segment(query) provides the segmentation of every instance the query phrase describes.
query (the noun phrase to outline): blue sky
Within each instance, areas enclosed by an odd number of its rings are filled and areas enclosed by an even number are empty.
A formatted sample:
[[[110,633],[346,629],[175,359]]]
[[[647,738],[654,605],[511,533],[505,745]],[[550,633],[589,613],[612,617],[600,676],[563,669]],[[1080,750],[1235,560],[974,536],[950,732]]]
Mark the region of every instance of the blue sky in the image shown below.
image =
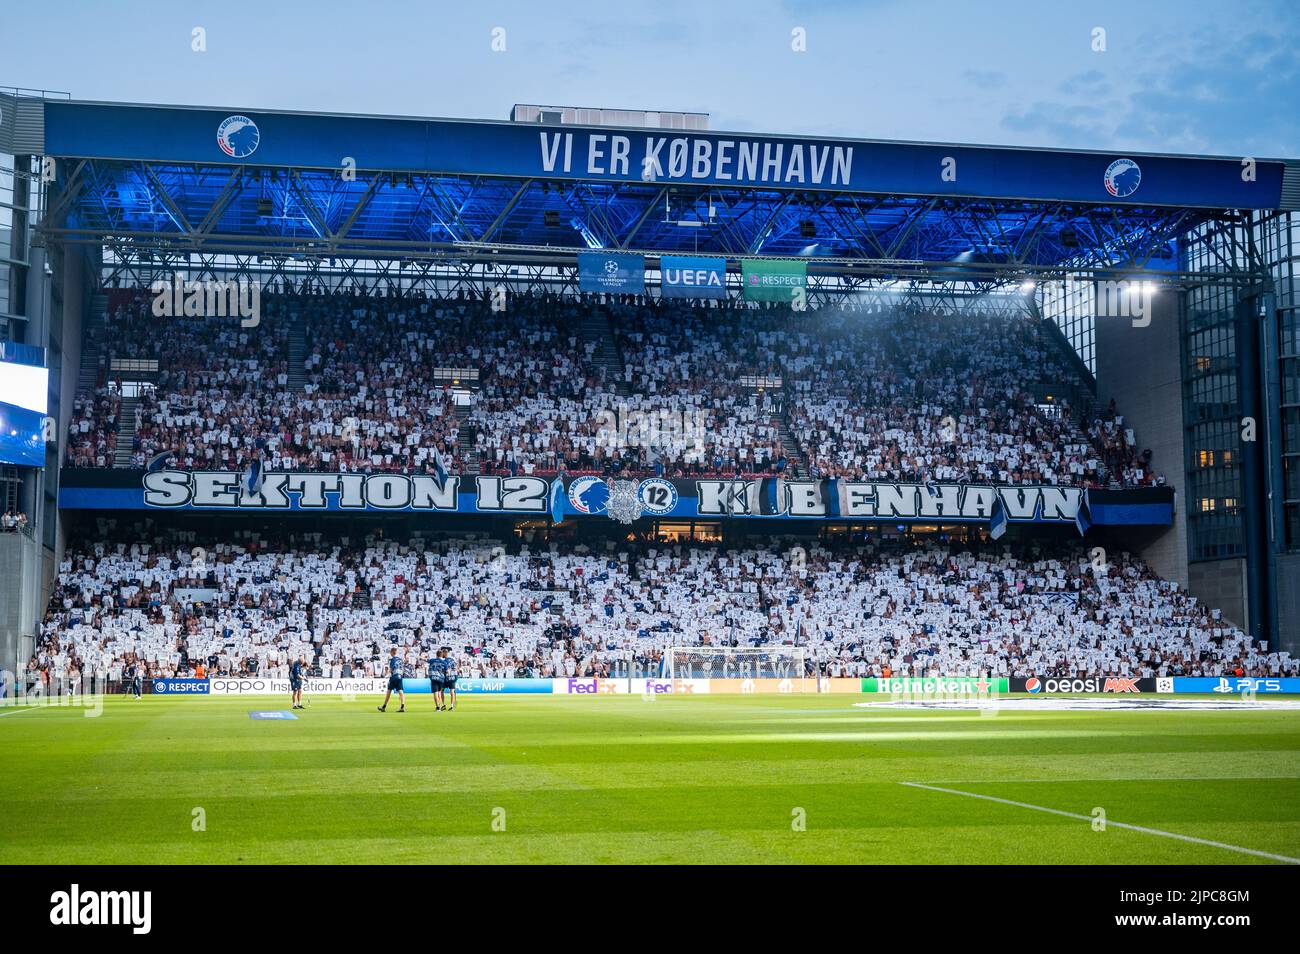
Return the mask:
[[[186,2],[64,0],[11,6],[0,18],[0,84],[65,90],[76,98],[310,110],[505,119],[513,102],[708,111],[713,129],[1065,147],[1300,158],[1300,14],[1293,0],[1091,3],[912,0],[768,0],[631,3],[491,2],[292,0]],[[191,50],[191,30],[206,29],[207,52]],[[493,28],[505,28],[505,52],[491,50]],[[806,31],[806,52],[790,49],[795,28]],[[1105,30],[1105,51],[1093,50],[1095,28]]]

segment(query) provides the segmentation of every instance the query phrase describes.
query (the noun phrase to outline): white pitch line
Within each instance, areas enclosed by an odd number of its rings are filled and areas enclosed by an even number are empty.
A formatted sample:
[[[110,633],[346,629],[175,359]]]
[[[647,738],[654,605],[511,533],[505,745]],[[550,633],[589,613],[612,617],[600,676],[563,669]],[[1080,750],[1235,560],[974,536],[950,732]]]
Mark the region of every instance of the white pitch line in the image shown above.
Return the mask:
[[[1292,775],[1209,776],[1157,776],[1147,775],[1140,777],[1101,777],[1095,776],[1040,778],[1015,778],[943,779],[947,784],[980,784],[1003,783],[1008,784],[1031,783],[1123,782],[1153,782],[1242,781],[1280,780],[1296,781],[1300,780],[1300,776]]]
[[[1266,852],[1162,830],[1119,822],[1107,819],[1105,823],[1107,827],[1116,827],[1222,849],[1292,864],[1300,865],[1300,859]],[[1057,815],[1091,823],[1095,819],[1091,816],[991,796],[911,782],[899,782],[904,786],[969,797]]]
[[[41,707],[35,706],[23,707],[25,708],[14,709],[10,711],[0,712],[0,717],[16,714],[28,711],[32,711]]]

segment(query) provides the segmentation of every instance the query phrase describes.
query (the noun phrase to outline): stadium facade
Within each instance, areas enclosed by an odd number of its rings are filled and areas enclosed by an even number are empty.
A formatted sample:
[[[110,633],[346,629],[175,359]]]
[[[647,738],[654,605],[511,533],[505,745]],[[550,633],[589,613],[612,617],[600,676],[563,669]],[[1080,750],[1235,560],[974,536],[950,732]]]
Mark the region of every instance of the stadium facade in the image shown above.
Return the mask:
[[[443,295],[590,291],[584,255],[611,263],[611,290],[677,295],[683,259],[725,262],[692,271],[719,284],[708,296],[757,297],[751,283],[792,284],[814,310],[846,299],[1002,310],[1041,319],[1087,383],[1087,393],[1069,397],[1084,413],[1115,398],[1142,444],[1155,450],[1173,493],[1093,499],[1094,532],[1137,550],[1152,567],[1269,645],[1300,653],[1300,335],[1295,264],[1300,236],[1300,161],[832,139],[708,131],[702,122],[628,126],[566,125],[559,110],[516,108],[517,122],[468,121],[73,101],[57,94],[12,88],[0,96],[0,341],[42,349],[49,376],[44,466],[0,464],[2,508],[30,514],[29,531],[0,536],[0,664],[11,671],[25,657],[68,539],[70,520],[128,508],[243,510],[239,488],[200,474],[61,469],[73,396],[94,373],[103,331],[104,290],[185,281],[291,282],[395,296],[422,290]],[[917,487],[831,501],[809,480],[803,513],[765,502],[769,487],[667,481],[675,509],[637,511],[641,519],[731,521],[802,517],[837,521],[990,521],[999,489],[981,498],[968,487],[935,512]],[[548,487],[502,487],[500,479],[460,474],[458,486],[387,477],[382,487],[269,474],[254,510],[282,498],[289,509],[348,510],[410,509],[418,498],[434,511],[521,520],[556,514]],[[1029,504],[1003,494],[1014,519],[1074,521],[1081,497],[1044,491]],[[887,492],[911,501],[879,509]]]

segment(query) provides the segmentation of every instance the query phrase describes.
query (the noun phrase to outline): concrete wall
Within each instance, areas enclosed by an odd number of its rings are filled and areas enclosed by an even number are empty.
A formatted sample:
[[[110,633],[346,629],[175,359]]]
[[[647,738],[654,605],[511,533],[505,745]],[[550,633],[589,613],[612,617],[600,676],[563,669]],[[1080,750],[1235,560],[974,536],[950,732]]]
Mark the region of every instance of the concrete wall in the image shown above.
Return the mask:
[[[1166,291],[1153,296],[1150,325],[1135,327],[1131,318],[1099,317],[1096,321],[1096,371],[1098,400],[1103,409],[1113,397],[1127,426],[1132,428],[1139,447],[1152,449],[1152,465],[1177,492],[1174,525],[1160,532],[1141,532],[1130,536],[1130,545],[1163,577],[1188,587],[1189,575],[1186,523],[1181,514],[1186,505],[1182,378],[1179,293]]]
[[[1190,592],[1207,605],[1221,609],[1225,618],[1244,630],[1247,622],[1247,566],[1244,558],[1195,562],[1190,565]]]
[[[78,246],[64,248],[61,264],[61,287],[62,313],[54,319],[58,321],[63,351],[63,360],[59,385],[61,398],[59,410],[60,444],[60,460],[65,449],[67,432],[79,380],[84,338],[85,312],[89,299],[90,289],[96,278],[93,267],[86,262],[86,253]],[[45,593],[51,592],[58,565],[62,560],[66,542],[66,532],[61,518],[53,542],[54,546],[48,554],[46,571],[43,581]]]
[[[31,639],[36,623],[36,606],[32,598],[39,588],[40,562],[38,555],[39,548],[35,540],[22,533],[0,533],[0,669],[9,672],[17,672],[19,666],[25,666],[31,651]]]
[[[1278,648],[1290,652],[1293,656],[1300,657],[1300,554],[1281,554],[1276,558],[1277,576],[1278,628]]]

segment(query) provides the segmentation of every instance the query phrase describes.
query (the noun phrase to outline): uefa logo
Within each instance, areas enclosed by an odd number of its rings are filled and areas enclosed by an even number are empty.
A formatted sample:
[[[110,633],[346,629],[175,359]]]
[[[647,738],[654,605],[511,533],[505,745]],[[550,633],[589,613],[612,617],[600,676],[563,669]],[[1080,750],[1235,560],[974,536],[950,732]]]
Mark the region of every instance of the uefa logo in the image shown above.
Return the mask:
[[[1107,167],[1104,177],[1104,184],[1107,191],[1112,197],[1123,198],[1132,195],[1139,187],[1141,180],[1141,170],[1136,162],[1127,158],[1122,158],[1114,161]]]
[[[237,159],[245,159],[257,150],[260,140],[260,133],[256,124],[250,118],[240,115],[232,115],[223,120],[217,131],[217,141],[219,146],[227,156]]]

